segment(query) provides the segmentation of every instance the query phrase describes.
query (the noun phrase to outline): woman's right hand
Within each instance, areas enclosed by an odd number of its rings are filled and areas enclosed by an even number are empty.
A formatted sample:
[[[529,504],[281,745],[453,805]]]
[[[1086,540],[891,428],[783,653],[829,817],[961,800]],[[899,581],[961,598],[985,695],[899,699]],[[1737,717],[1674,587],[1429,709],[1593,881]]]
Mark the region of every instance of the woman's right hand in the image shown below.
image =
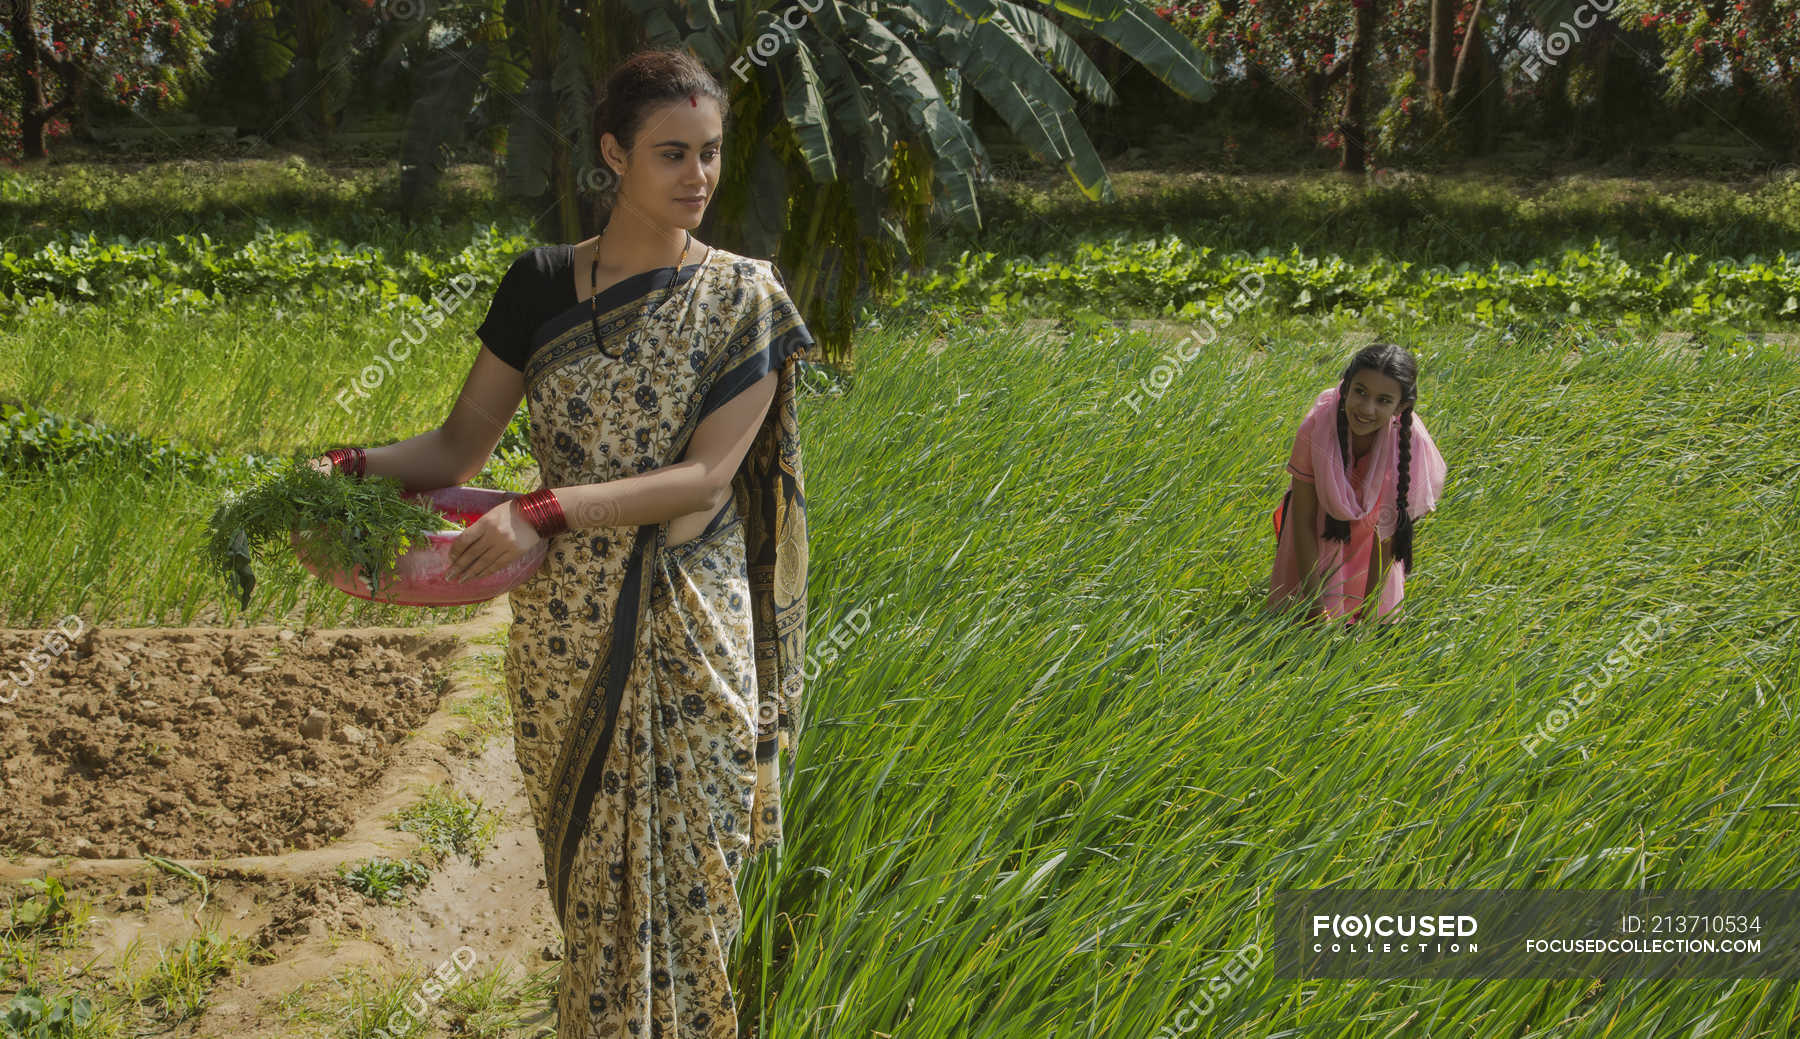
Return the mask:
[[[325,455],[321,455],[313,458],[308,461],[308,465],[316,471],[329,475],[333,474],[335,469],[329,457]]]

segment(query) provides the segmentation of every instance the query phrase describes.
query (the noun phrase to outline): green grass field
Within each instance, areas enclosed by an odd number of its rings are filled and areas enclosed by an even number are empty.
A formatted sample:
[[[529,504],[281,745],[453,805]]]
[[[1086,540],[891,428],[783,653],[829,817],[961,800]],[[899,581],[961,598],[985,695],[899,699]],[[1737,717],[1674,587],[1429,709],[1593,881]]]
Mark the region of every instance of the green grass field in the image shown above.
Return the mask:
[[[423,432],[444,420],[480,345],[473,335],[487,304],[462,306],[398,363],[389,361],[359,386],[359,376],[399,333],[395,323],[377,323],[328,307],[278,307],[266,299],[248,298],[199,314],[145,306],[71,307],[65,315],[37,311],[14,322],[0,367],[0,398],[28,401],[67,415],[221,454],[283,454],[303,447],[387,443]],[[0,534],[6,624],[44,625],[69,612],[103,624],[269,623],[282,618],[315,625],[429,623],[471,617],[478,607],[425,610],[366,603],[319,584],[295,563],[260,575],[249,610],[239,612],[216,575],[200,569],[207,517],[233,484],[223,477],[149,477],[124,465],[101,465],[68,474],[0,473],[5,502],[14,519]]]
[[[840,634],[848,645],[811,683],[785,863],[753,911],[785,963],[769,1035],[1149,1036],[1202,996],[1219,960],[1267,935],[1273,889],[1312,887],[1794,887],[1795,803],[1800,543],[1793,520],[1800,475],[1800,357],[1767,347],[1678,355],[1573,330],[1514,339],[1447,326],[1382,330],[1416,349],[1422,368],[1419,408],[1448,462],[1444,499],[1419,526],[1405,620],[1385,637],[1299,628],[1261,613],[1283,464],[1297,421],[1348,356],[1343,328],[1265,320],[1220,338],[1136,414],[1120,401],[1169,344],[1105,334],[1058,346],[1012,333],[970,329],[933,358],[899,333],[870,343],[853,393],[811,402],[802,417],[814,552],[812,643]],[[1786,1035],[1800,1008],[1793,986],[1770,982],[1274,982],[1267,962],[1207,1013],[1194,1036]],[[1667,616],[1661,636],[1549,743],[1521,744],[1643,617]],[[744,984],[761,984],[753,948]]]
[[[735,989],[762,1036],[1031,1037],[1263,1036],[1787,1036],[1800,1014],[1791,982],[1277,982],[1269,968],[1272,894],[1278,888],[1795,888],[1800,759],[1791,753],[1800,687],[1800,352],[1716,326],[1691,349],[1605,321],[1554,318],[1484,327],[1447,314],[1371,327],[1364,319],[1252,309],[1155,387],[1180,334],[1124,332],[1086,320],[1067,337],[930,307],[885,314],[858,339],[856,367],[800,403],[810,541],[809,681],[784,849],[743,876],[746,918]],[[251,296],[196,314],[144,306],[74,306],[5,319],[0,397],[220,453],[265,453],[406,438],[441,422],[475,354],[485,296],[444,323],[367,398],[336,399],[397,332],[354,310]],[[91,623],[431,623],[472,613],[369,606],[316,583],[296,566],[264,576],[248,611],[238,611],[199,561],[206,517],[228,485],[223,477],[154,477],[114,463],[70,471],[0,471],[0,603],[7,626],[43,626],[71,612]],[[1384,634],[1301,627],[1261,609],[1286,458],[1298,421],[1356,347],[1375,334],[1412,347],[1422,366],[1418,407],[1449,465],[1439,509],[1419,522],[1403,621]],[[1649,617],[1662,626],[1604,693],[1549,730],[1548,718]],[[1263,963],[1221,995],[1206,980],[1248,944],[1264,949]],[[340,216],[357,208],[314,186],[314,209]],[[120,221],[153,230],[165,216],[123,208]],[[46,223],[13,213],[11,227],[42,232]]]

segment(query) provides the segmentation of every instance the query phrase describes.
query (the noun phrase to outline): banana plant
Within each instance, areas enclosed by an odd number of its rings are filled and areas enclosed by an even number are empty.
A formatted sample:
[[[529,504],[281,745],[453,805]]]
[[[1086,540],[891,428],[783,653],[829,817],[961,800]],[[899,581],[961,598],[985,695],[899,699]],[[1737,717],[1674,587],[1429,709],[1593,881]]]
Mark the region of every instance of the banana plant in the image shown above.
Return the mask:
[[[367,48],[364,38],[372,26],[381,24],[380,16],[358,0],[248,0],[238,13],[242,37],[262,81],[271,86],[287,81],[286,95],[298,98],[281,122],[303,113],[314,132],[329,137],[354,94],[353,65]],[[263,133],[273,135],[279,127],[270,126]],[[414,5],[420,0],[400,0]]]
[[[494,114],[507,118],[505,186],[557,216],[545,233],[570,242],[593,233],[574,198],[598,183],[588,114],[598,81],[637,44],[689,49],[718,74],[730,97],[722,178],[703,233],[730,250],[776,259],[828,360],[847,356],[857,297],[886,289],[897,272],[920,261],[927,222],[933,215],[980,227],[979,188],[993,176],[987,151],[965,114],[969,90],[982,97],[1035,159],[1062,166],[1087,198],[1107,202],[1114,197],[1104,166],[1078,119],[1071,90],[1100,105],[1118,103],[1110,84],[1077,43],[1077,34],[1105,41],[1185,98],[1208,100],[1216,73],[1211,61],[1139,0],[1062,0],[1030,6],[1005,0],[796,0],[725,3],[714,0],[602,0],[577,9],[572,0],[522,0],[530,49],[529,80],[514,93],[495,90],[493,58],[447,65],[415,107],[418,132],[409,124],[407,153],[423,157],[436,148],[451,116],[467,112],[470,92],[481,87],[509,99]],[[507,45],[493,32],[483,42]]]

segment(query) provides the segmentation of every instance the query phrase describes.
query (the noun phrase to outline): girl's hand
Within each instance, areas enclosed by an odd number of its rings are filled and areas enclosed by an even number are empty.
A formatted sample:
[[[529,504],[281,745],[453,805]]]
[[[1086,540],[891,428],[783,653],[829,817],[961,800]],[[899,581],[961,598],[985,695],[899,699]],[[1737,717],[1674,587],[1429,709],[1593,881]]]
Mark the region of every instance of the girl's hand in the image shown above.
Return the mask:
[[[330,476],[334,471],[334,467],[329,457],[324,455],[320,455],[309,460],[307,464],[312,468],[317,471]]]
[[[450,552],[451,565],[447,575],[454,582],[485,577],[509,565],[534,547],[542,538],[511,502],[489,510],[462,531],[451,545]]]

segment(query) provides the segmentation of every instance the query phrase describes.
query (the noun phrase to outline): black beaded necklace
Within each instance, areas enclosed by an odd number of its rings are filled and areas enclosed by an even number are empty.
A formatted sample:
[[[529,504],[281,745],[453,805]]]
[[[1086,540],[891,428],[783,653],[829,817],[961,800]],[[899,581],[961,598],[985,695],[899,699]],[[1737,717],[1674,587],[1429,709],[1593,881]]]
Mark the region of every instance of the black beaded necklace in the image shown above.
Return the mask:
[[[605,347],[598,323],[598,297],[600,293],[597,287],[590,300],[591,308],[590,318],[597,348],[609,358],[618,359],[623,357],[623,351],[614,353]],[[692,239],[691,231],[687,230],[683,248],[675,266],[675,277],[678,278]],[[647,323],[656,309],[661,307],[674,292],[670,292],[652,307],[647,301],[642,320]],[[598,243],[596,243],[592,263],[590,278],[590,285],[597,286],[598,266]]]

